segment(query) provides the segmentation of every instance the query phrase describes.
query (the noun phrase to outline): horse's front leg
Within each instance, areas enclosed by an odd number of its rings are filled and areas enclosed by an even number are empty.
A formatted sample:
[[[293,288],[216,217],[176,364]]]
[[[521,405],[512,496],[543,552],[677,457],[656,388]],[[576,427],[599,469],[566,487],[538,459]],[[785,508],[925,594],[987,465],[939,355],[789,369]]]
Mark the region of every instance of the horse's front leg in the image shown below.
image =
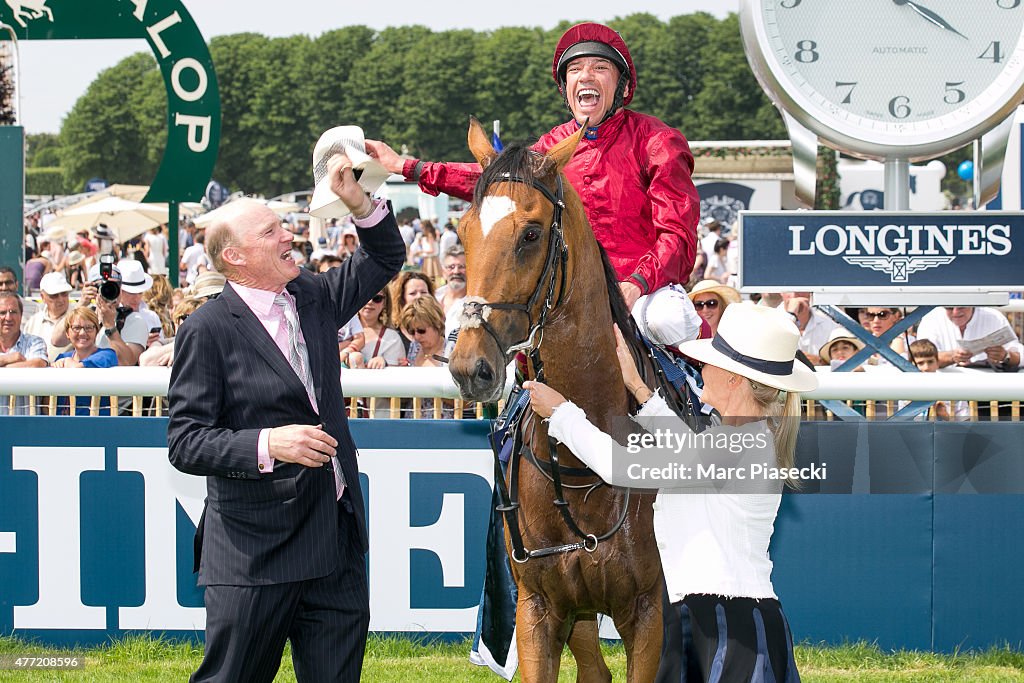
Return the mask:
[[[663,636],[662,607],[660,583],[658,589],[639,594],[625,612],[615,615],[615,625],[622,639],[627,656],[627,683],[649,683],[655,679],[659,666]]]
[[[557,681],[561,655],[567,638],[570,625],[565,614],[556,614],[554,608],[546,598],[536,593],[529,593],[520,584],[516,615],[516,639],[521,683],[553,683]]]
[[[568,640],[568,644],[577,665],[577,683],[610,683],[612,679],[611,674],[606,664],[600,649],[598,622],[595,615],[580,616],[574,623]]]

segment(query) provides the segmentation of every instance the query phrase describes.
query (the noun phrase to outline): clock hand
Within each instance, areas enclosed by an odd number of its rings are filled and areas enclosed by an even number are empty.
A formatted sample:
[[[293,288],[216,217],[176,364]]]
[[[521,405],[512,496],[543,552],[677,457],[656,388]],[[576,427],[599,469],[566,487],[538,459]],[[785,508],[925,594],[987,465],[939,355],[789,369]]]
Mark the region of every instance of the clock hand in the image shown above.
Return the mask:
[[[922,6],[913,0],[892,0],[897,6],[908,5],[921,16],[935,25],[952,32],[966,39],[968,38],[954,28],[937,13]]]

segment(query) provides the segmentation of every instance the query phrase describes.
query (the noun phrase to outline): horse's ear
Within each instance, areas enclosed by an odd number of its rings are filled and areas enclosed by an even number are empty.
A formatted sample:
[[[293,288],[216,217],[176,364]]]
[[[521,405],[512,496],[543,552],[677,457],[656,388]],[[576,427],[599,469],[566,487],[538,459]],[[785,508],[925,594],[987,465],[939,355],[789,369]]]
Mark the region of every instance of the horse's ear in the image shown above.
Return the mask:
[[[559,173],[572,157],[580,141],[586,132],[589,119],[581,127],[577,133],[563,140],[547,151],[545,156],[556,164]]]
[[[485,130],[481,124],[476,118],[471,116],[468,134],[468,145],[471,152],[481,166],[485,169],[497,156],[497,155]]]

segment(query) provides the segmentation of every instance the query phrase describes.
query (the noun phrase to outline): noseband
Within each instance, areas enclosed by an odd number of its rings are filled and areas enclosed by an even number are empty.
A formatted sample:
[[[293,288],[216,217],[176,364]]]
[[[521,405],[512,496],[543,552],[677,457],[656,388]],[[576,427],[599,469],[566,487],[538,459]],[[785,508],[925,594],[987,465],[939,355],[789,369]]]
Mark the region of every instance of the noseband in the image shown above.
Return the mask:
[[[463,320],[473,325],[480,326],[493,338],[507,363],[516,352],[528,350],[539,382],[543,380],[543,366],[539,357],[539,350],[549,313],[561,303],[565,292],[568,252],[561,224],[562,211],[565,207],[561,175],[556,175],[556,188],[553,194],[548,187],[536,180],[529,181],[522,177],[506,172],[489,183],[510,182],[530,185],[540,193],[554,206],[547,252],[544,267],[527,304],[500,302],[494,303],[478,301],[468,301],[463,304]],[[490,310],[507,310],[525,313],[528,320],[529,331],[525,339],[506,348],[488,321]],[[533,309],[543,294],[544,302],[536,322],[533,321]],[[556,281],[560,283],[557,300],[555,294]]]

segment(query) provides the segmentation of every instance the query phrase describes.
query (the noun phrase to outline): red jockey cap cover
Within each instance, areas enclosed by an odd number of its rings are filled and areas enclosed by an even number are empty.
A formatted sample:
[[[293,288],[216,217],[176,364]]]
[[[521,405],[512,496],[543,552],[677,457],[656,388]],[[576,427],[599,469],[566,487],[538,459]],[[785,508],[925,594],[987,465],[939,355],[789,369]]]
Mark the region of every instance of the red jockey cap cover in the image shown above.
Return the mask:
[[[561,88],[563,83],[559,73],[559,62],[564,52],[574,45],[583,42],[596,42],[603,43],[612,47],[623,57],[628,68],[629,88],[623,99],[623,107],[629,104],[635,91],[637,83],[636,71],[627,46],[619,34],[609,27],[601,24],[588,22],[575,25],[566,31],[559,41],[555,51],[552,63],[552,75],[557,85]]]

